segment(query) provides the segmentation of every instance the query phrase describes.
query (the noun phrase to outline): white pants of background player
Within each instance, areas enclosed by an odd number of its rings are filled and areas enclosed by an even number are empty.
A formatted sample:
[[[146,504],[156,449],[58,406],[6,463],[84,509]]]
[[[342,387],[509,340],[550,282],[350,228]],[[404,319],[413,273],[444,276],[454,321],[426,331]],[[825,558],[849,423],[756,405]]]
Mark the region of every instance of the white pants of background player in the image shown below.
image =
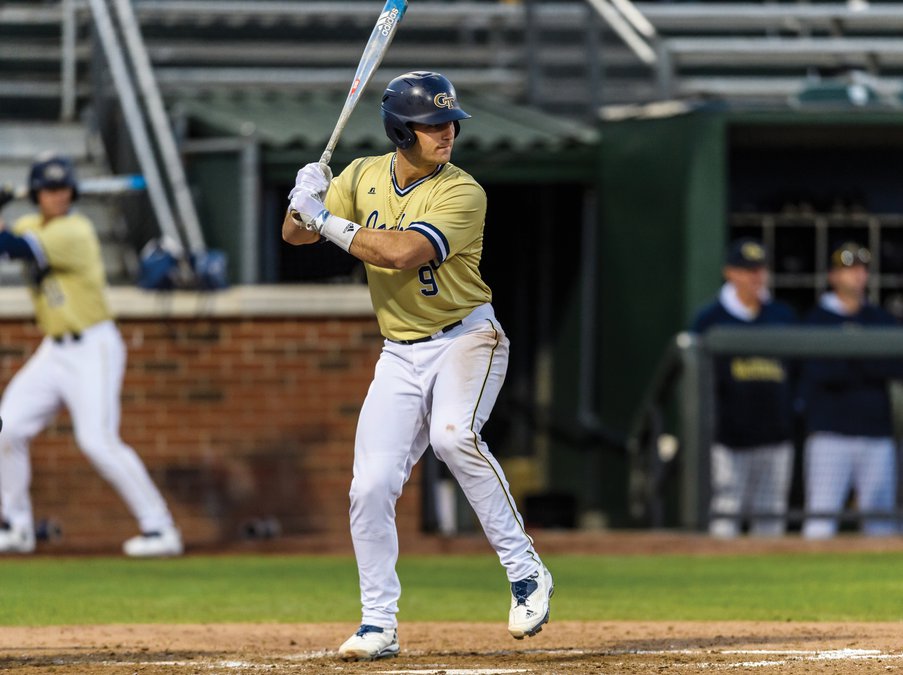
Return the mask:
[[[4,518],[14,530],[33,531],[33,515],[29,491],[31,476],[29,442],[50,424],[62,404],[69,410],[77,444],[101,475],[115,488],[137,520],[142,532],[160,531],[172,527],[173,522],[163,498],[151,480],[140,458],[119,436],[120,394],[126,359],[125,345],[114,322],[106,321],[87,328],[76,341],[69,336],[58,343],[48,337],[44,339],[35,353],[13,378],[3,394],[0,409],[3,427],[0,437],[0,501]]]
[[[401,588],[395,568],[399,550],[394,508],[413,467],[430,444],[438,458],[448,466],[477,515],[489,541],[499,557],[510,581],[521,580],[540,570],[541,563],[526,532],[502,470],[479,434],[492,409],[507,370],[509,344],[489,304],[477,308],[456,328],[430,341],[407,346],[386,341],[360,415],[356,436],[350,513],[352,537],[359,571],[363,624],[394,629]]]
[[[856,437],[818,431],[807,439],[805,451],[805,471],[806,511],[814,513],[841,513],[852,486],[855,491],[857,507],[860,512],[893,512],[896,508],[897,467],[896,456],[897,448],[893,439],[885,437]],[[837,533],[838,523],[836,518],[807,518],[803,528],[803,537],[816,539],[829,538]],[[889,536],[899,532],[894,517],[884,518],[863,519],[862,533],[873,536]]]
[[[781,536],[786,530],[786,517],[793,462],[793,445],[789,442],[738,449],[733,449],[721,444],[715,444],[711,451],[712,489],[711,511],[718,516],[712,518],[709,528],[710,534],[717,537],[729,538],[738,536],[741,531],[741,522],[744,513],[774,514],[774,517],[751,517],[749,533],[756,536]]]

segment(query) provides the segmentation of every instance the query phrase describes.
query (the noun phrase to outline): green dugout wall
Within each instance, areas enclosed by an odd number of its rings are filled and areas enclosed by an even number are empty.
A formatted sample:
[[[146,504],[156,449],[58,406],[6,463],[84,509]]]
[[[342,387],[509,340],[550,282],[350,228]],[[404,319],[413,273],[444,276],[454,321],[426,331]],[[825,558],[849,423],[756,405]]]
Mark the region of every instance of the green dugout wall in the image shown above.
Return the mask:
[[[726,181],[725,116],[701,113],[658,119],[631,120],[603,125],[599,249],[600,271],[600,327],[602,420],[624,431],[668,338],[685,324],[692,308],[712,292],[712,282],[718,278],[725,239]]]
[[[746,209],[743,200],[751,196],[765,202],[802,194],[810,195],[816,211],[823,208],[827,233],[819,238],[817,252],[791,250],[807,245],[805,227],[798,227],[795,242],[782,243],[779,218],[777,247],[789,250],[776,261],[776,294],[801,307],[813,300],[825,279],[818,260],[834,236],[857,236],[872,246],[881,235],[890,243],[903,242],[903,201],[897,195],[903,156],[903,115],[893,110],[828,107],[779,111],[739,111],[709,106],[660,117],[653,114],[601,122],[599,196],[597,341],[598,409],[600,422],[613,432],[625,433],[670,337],[687,327],[699,305],[713,297],[721,283],[722,254],[729,238],[757,231],[737,226],[736,211]],[[613,525],[627,524],[627,470],[617,453],[603,453],[598,477],[599,493],[591,496]],[[873,299],[887,305],[894,300],[903,261],[890,258],[882,255],[883,273],[876,276]],[[856,208],[882,212],[880,217],[840,215],[834,232],[831,198],[858,194]],[[798,274],[789,274],[794,265],[815,266]],[[889,228],[886,236],[879,233],[884,224]]]

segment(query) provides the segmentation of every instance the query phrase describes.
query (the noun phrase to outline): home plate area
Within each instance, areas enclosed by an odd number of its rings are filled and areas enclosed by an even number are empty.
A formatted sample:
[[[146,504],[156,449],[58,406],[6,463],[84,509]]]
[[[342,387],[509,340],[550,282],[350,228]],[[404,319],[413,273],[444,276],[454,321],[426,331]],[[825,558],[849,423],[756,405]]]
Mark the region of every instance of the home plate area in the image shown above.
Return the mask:
[[[400,625],[401,654],[394,659],[349,664],[338,659],[334,650],[354,627],[341,624],[247,624],[0,627],[0,672],[34,675],[76,673],[83,675],[132,675],[236,673],[365,673],[426,675],[591,674],[638,674],[732,672],[796,674],[811,673],[903,673],[903,625],[896,623],[699,622],[553,622],[533,639],[515,643],[507,634],[504,624],[410,623]]]

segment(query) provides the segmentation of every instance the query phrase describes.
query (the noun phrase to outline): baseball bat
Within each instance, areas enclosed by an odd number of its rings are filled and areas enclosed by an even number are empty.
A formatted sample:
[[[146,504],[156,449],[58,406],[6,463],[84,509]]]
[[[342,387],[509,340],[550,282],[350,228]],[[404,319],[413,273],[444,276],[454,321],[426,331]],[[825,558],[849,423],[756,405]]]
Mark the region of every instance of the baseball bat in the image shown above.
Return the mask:
[[[144,177],[139,174],[124,174],[120,175],[103,176],[87,178],[78,182],[78,188],[81,195],[115,195],[135,191],[140,191],[146,189]],[[29,197],[29,186],[14,186],[12,190],[15,199],[25,199]]]
[[[319,161],[324,167],[324,174],[330,175],[328,167],[341,134],[364,89],[381,62],[391,43],[407,8],[408,0],[387,0],[371,33],[360,60],[348,94],[332,134]],[[292,211],[292,218],[299,220],[297,212]]]
[[[364,89],[381,62],[391,43],[407,8],[407,0],[387,0],[385,5],[372,31],[361,58],[347,97],[335,127],[319,162],[328,165],[340,136]]]

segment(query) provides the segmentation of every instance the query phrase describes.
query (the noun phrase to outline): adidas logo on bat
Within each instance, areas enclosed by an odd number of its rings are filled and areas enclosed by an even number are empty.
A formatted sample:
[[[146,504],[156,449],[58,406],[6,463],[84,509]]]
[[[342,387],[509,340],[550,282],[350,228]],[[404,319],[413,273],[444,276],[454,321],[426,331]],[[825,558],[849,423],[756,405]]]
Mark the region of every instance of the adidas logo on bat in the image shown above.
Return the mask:
[[[388,37],[390,35],[392,28],[398,19],[399,11],[397,8],[393,8],[391,11],[381,16],[376,25],[381,29],[381,33],[384,37]]]

